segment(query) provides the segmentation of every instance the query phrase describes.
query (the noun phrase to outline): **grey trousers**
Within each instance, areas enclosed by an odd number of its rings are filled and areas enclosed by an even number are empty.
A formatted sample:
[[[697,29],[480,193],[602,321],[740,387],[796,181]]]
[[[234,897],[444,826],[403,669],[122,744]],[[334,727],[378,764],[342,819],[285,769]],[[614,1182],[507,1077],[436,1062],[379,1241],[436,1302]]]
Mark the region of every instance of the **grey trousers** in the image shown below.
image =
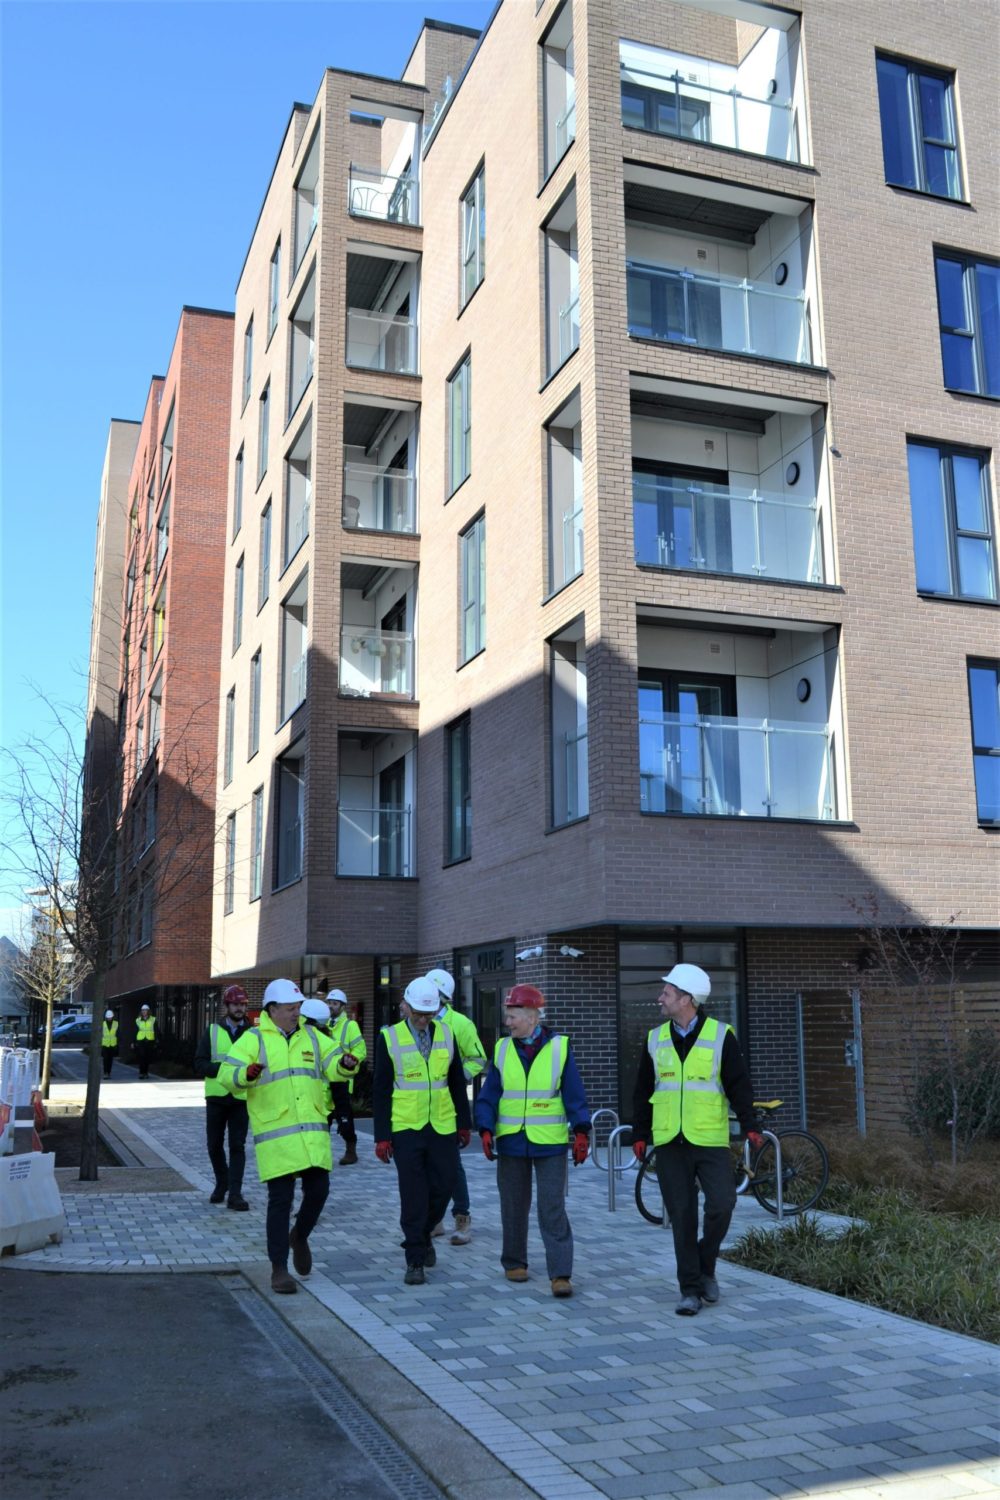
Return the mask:
[[[527,1268],[528,1221],[532,1197],[532,1171],[537,1185],[537,1219],[545,1251],[549,1279],[571,1277],[573,1262],[573,1236],[565,1208],[567,1160],[564,1153],[557,1155],[531,1158],[498,1154],[497,1176],[501,1210],[503,1237],[501,1263],[505,1270]]]

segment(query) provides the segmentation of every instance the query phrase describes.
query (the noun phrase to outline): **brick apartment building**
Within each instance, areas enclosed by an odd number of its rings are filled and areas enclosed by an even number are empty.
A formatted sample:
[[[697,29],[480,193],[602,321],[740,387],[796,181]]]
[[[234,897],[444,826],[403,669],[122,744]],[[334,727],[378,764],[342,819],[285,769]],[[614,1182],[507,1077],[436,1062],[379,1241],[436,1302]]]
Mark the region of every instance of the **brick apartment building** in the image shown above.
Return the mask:
[[[120,1016],[123,1045],[131,1041],[139,1005],[149,1003],[167,1050],[189,1046],[215,990],[209,984],[219,639],[225,524],[229,398],[233,353],[232,314],[184,307],[166,375],[152,379],[141,424],[131,431],[133,454],[125,485],[115,488],[113,508],[120,510],[115,629],[114,702],[101,704],[95,713],[112,715],[118,748],[115,794],[120,810],[115,881],[119,904],[114,936],[115,963],[107,977],[105,997]],[[102,589],[110,610],[112,560],[109,556]]]
[[[328,69],[314,103],[292,111],[237,289],[220,694],[212,974],[344,984],[370,1028],[386,1019],[400,984],[433,961],[456,967],[463,1001],[491,1041],[504,988],[518,978],[539,983],[572,1036],[594,1103],[628,1107],[635,1065],[665,967],[682,957],[712,972],[715,1007],[745,1038],[758,1086],[811,1117],[818,1042],[855,1041],[850,993],[859,951],[857,904],[874,896],[882,920],[942,922],[955,912],[980,953],[1000,929],[996,830],[1000,826],[995,443],[1000,385],[1000,193],[991,69],[997,11],[984,0],[954,16],[928,0],[676,3],[623,0],[502,0],[483,36],[428,22],[399,81]],[[850,1115],[856,1076],[845,1061],[834,1083]]]

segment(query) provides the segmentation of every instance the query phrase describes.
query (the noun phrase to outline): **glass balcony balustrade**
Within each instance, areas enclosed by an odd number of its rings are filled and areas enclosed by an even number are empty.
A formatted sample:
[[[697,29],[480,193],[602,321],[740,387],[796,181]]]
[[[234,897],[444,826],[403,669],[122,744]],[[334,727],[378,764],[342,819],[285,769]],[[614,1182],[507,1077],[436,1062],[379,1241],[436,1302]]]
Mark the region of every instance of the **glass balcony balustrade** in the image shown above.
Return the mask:
[[[416,531],[416,480],[413,471],[392,468],[381,470],[374,466],[348,461],[344,467],[343,525],[349,529],[370,530],[410,533]]]
[[[368,370],[412,374],[417,373],[417,343],[415,319],[379,311],[349,308],[347,318],[347,338],[346,361],[350,366]]]
[[[579,347],[580,339],[579,310],[579,294],[575,292],[568,302],[559,309],[558,320],[559,348],[559,362],[562,363],[573,351]]]
[[[633,474],[633,519],[636,562],[644,565],[813,583],[824,582],[823,550],[817,499],[806,495],[794,499],[785,494],[637,473]]]
[[[674,68],[661,73],[621,64],[622,123],[633,128],[758,154],[796,163],[801,159],[797,109],[790,98],[758,97],[735,88],[725,89],[685,77]]]
[[[419,198],[417,179],[411,174],[397,176],[384,173],[379,167],[366,167],[352,163],[349,170],[348,203],[349,212],[352,216],[415,225],[419,224]]]
[[[414,695],[414,638],[408,634],[361,627],[343,626],[341,636],[340,693],[347,696],[364,697],[387,695],[412,699]]]
[[[832,734],[827,726],[751,718],[639,713],[640,806],[643,812],[829,821],[837,817]]]
[[[576,100],[575,95],[569,99],[566,108],[562,115],[557,119],[555,127],[555,150],[556,158],[560,157],[575,139],[576,133]]]
[[[338,809],[338,849],[337,874],[343,876],[394,878],[408,877],[413,873],[411,845],[411,807],[351,807],[341,805]]]
[[[788,292],[742,278],[700,273],[686,268],[657,266],[629,260],[627,266],[628,329],[631,335],[692,346],[717,349],[804,364],[812,361],[812,340],[804,292]]]

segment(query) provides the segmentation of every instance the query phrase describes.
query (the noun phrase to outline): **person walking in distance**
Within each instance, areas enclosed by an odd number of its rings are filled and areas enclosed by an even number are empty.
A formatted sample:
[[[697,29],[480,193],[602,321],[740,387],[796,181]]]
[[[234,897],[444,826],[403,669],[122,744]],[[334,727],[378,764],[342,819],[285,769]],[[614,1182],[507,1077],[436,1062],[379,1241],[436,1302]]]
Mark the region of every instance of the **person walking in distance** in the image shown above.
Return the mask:
[[[441,1218],[453,1192],[458,1163],[458,1149],[468,1144],[472,1130],[465,1077],[453,1035],[448,1026],[436,1019],[441,999],[435,984],[424,976],[410,982],[404,993],[409,1015],[395,1025],[382,1028],[376,1043],[373,1088],[375,1154],[385,1164],[395,1159],[400,1197],[400,1222],[406,1259],[405,1285],[419,1285],[425,1282],[425,1269],[437,1263],[430,1232]]]
[[[234,1043],[218,1074],[232,1094],[245,1089],[260,1180],[268,1185],[266,1232],[272,1291],[284,1294],[297,1292],[298,1284],[286,1268],[290,1251],[296,1272],[303,1276],[312,1270],[312,1256],[308,1241],[328,1195],[332,1157],[322,1081],[330,1083],[347,1078],[357,1065],[350,1053],[338,1054],[331,1040],[299,1017],[303,996],[295,982],[282,977],[267,984],[259,1024],[250,1028]],[[296,1177],[302,1180],[302,1202],[291,1229],[290,1222]]]
[[[444,969],[439,968],[430,970],[426,977],[435,984],[440,994],[442,1005],[437,1017],[452,1030],[466,1079],[470,1082],[484,1073],[488,1061],[473,1020],[451,1005],[456,985],[453,976]],[[466,1245],[472,1238],[470,1196],[464,1167],[460,1156],[452,1205],[454,1228],[451,1238],[452,1245]],[[439,1223],[433,1230],[434,1235],[444,1234],[444,1228]]]
[[[359,1065],[367,1058],[367,1048],[359,1026],[348,1012],[348,997],[343,990],[334,988],[327,993],[326,1000],[331,1016],[330,1033],[336,1045],[355,1056]],[[345,1151],[339,1162],[340,1166],[357,1164],[357,1133],[355,1128],[352,1101],[355,1079],[353,1075],[347,1083],[336,1083],[332,1085],[333,1106],[337,1121],[337,1130],[345,1145]]]
[[[149,1078],[149,1067],[155,1048],[155,1029],[156,1023],[148,1004],[143,1004],[140,1008],[139,1018],[136,1023],[136,1034],[135,1049],[137,1056],[140,1081]]]
[[[250,1026],[246,1018],[247,996],[241,985],[230,985],[223,992],[220,1015],[203,1033],[195,1054],[194,1067],[196,1074],[204,1079],[207,1148],[215,1179],[215,1185],[209,1200],[213,1205],[226,1201],[229,1210],[247,1211],[249,1206],[242,1193],[245,1164],[245,1146],[249,1123],[245,1089],[232,1093],[218,1075],[233,1046]],[[227,1134],[229,1151],[227,1160],[226,1147]]]
[[[112,1010],[106,1010],[102,1026],[102,1036],[101,1045],[103,1069],[103,1075],[106,1079],[111,1076],[113,1060],[118,1050],[118,1037],[119,1025]]]
[[[499,1041],[475,1106],[475,1119],[487,1160],[496,1160],[502,1224],[501,1264],[508,1282],[528,1282],[527,1240],[533,1176],[537,1190],[537,1215],[553,1295],[560,1298],[572,1296],[573,1236],[566,1210],[566,1154],[571,1132],[573,1165],[585,1163],[589,1152],[590,1115],[583,1086],[568,1039],[545,1026],[545,999],[540,991],[532,985],[518,984],[511,989],[504,1004],[504,1023],[510,1035]]]
[[[730,1150],[729,1106],[755,1150],[764,1144],[757,1128],[750,1077],[732,1027],[707,1014],[704,1005],[711,993],[710,976],[696,965],[681,962],[665,976],[658,1002],[664,1022],[648,1034],[647,1048],[640,1061],[633,1101],[633,1152],[642,1161],[650,1138],[654,1146],[657,1178],[672,1230],[680,1295],[675,1311],[679,1316],[697,1316],[703,1303],[715,1304],[721,1296],[715,1274],[717,1257],[735,1209],[736,1193]],[[698,1187],[705,1198],[702,1234],[698,1234]]]

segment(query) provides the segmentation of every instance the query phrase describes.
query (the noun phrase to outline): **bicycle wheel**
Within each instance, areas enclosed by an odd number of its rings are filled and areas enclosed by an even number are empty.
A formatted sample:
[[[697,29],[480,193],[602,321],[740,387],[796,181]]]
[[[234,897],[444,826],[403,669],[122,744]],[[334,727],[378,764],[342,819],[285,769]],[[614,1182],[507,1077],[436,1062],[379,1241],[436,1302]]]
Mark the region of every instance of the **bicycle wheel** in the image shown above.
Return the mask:
[[[641,1215],[649,1222],[656,1225],[663,1225],[664,1208],[655,1168],[655,1151],[649,1151],[638,1168],[635,1186],[635,1198],[637,1207]]]
[[[813,1207],[829,1180],[829,1164],[825,1148],[817,1138],[805,1131],[787,1131],[780,1134],[782,1177],[783,1211],[792,1215]],[[766,1139],[765,1144],[754,1160],[751,1189],[757,1201],[768,1211],[776,1214],[778,1210],[776,1156],[774,1144]]]

